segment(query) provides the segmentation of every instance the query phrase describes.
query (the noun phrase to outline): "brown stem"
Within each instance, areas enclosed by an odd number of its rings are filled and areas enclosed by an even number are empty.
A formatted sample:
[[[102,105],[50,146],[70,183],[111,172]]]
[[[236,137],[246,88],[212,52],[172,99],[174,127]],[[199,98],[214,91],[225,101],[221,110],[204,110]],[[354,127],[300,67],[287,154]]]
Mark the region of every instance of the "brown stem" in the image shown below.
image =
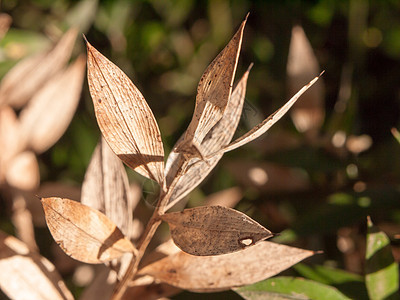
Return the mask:
[[[136,257],[132,257],[132,259],[124,275],[121,280],[116,284],[111,300],[120,300],[128,287],[129,283],[134,277],[137,273],[139,264],[146,250],[148,245],[153,237],[158,227],[161,223],[159,216],[165,213],[165,209],[174,189],[180,178],[186,169],[189,161],[182,157],[179,161],[180,166],[176,174],[174,179],[171,184],[168,188],[167,192],[162,191],[153,214],[150,219],[142,236],[138,243],[138,253]]]

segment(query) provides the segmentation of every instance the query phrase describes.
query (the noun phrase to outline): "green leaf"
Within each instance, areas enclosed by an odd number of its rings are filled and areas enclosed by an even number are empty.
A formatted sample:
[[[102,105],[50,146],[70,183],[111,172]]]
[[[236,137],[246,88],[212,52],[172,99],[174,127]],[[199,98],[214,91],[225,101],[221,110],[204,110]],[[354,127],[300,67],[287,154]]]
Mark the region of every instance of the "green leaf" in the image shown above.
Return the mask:
[[[365,264],[366,284],[370,299],[400,299],[398,292],[399,288],[399,272],[398,265],[394,260],[392,253],[389,239],[385,233],[379,230],[378,226],[374,226],[370,218],[368,216],[368,227],[366,251],[366,266]]]
[[[293,268],[303,277],[325,284],[332,286],[336,288],[344,294],[349,297],[353,299],[367,299],[368,297],[367,291],[365,286],[363,277],[360,275],[348,272],[344,270],[334,268],[326,266],[319,265],[313,266],[308,266],[304,264],[296,264]]]
[[[323,299],[327,300],[346,299],[350,299],[335,288],[313,281],[301,278],[281,276],[282,277],[276,277],[262,281],[258,283],[240,288],[235,289],[236,292],[244,298],[249,300],[268,299],[322,299],[321,297],[323,294]]]

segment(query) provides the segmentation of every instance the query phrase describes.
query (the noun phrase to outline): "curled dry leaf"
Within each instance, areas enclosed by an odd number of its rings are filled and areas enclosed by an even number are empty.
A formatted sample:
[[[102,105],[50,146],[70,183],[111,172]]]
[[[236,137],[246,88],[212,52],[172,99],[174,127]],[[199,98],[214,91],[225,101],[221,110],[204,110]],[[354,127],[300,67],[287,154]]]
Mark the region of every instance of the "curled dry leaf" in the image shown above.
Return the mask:
[[[121,232],[113,222],[109,220],[106,216],[98,211],[87,206],[72,200],[53,197],[54,198],[43,198],[41,199],[45,214],[48,227],[54,239],[66,253],[75,259],[88,263],[102,263],[120,257],[125,253],[136,253],[136,250],[132,244]]]
[[[94,106],[97,120],[102,133],[107,142],[120,159],[130,167],[142,175],[154,180],[164,187],[164,151],[160,133],[157,123],[152,112],[144,98],[140,92],[124,72],[111,62],[87,42],[88,62],[88,83]]]
[[[27,246],[19,240],[0,231],[0,268],[3,272],[0,272],[0,287],[7,296],[12,299],[25,299],[62,300],[66,299],[71,300],[73,297],[58,273],[52,263],[43,257],[36,253],[30,252]]]
[[[128,237],[131,237],[133,226],[132,222],[133,218],[134,199],[130,196],[130,189],[127,175],[124,167],[121,161],[110,148],[107,144],[104,139],[101,139],[98,144],[92,156],[92,159],[86,172],[84,181],[82,187],[81,202],[86,205],[103,213],[120,228],[123,234]]]
[[[293,27],[288,59],[287,65],[288,85],[290,94],[293,94],[301,88],[304,82],[314,74],[318,73],[319,67],[317,59],[307,38],[302,27],[297,25]],[[301,101],[295,103],[291,111],[291,117],[296,127],[300,132],[304,132],[311,136],[315,136],[322,125],[325,116],[324,101],[324,89],[323,82],[319,81],[312,90],[303,97]]]
[[[65,70],[59,72],[51,79],[47,83],[43,88],[38,91],[26,107],[21,112],[20,118],[21,122],[21,133],[29,146],[37,153],[42,153],[52,146],[64,133],[72,119],[78,104],[80,98],[84,76],[85,66],[85,59],[81,55],[72,65]]]
[[[248,132],[242,136],[238,138],[231,143],[225,147],[219,152],[213,154],[209,156],[212,156],[218,154],[221,152],[227,152],[233,150],[250,142],[254,140],[262,135],[273,125],[284,116],[287,112],[305,91],[307,91],[320,77],[323,73],[316,77],[312,80],[294,95],[286,104],[259,124],[254,127]]]
[[[234,90],[229,101],[222,118],[210,131],[202,142],[201,147],[204,155],[208,155],[216,152],[229,143],[232,139],[239,123],[245,98],[247,81],[252,64],[239,81]],[[167,206],[167,210],[176,204],[180,200],[201,183],[204,179],[212,170],[221,158],[223,154],[218,154],[206,160],[201,160],[195,157],[189,164],[185,174],[181,175],[177,174],[179,165],[183,155],[173,150],[169,156],[166,165],[166,174],[167,186],[169,186],[178,175],[178,181],[173,190],[172,195]]]
[[[70,58],[77,34],[77,29],[69,29],[54,47],[52,50],[29,57],[20,62],[11,70],[6,74],[1,83],[0,88],[0,104],[8,104],[16,108],[22,107],[36,92],[40,88],[61,69],[63,68]]]
[[[222,117],[227,106],[231,95],[234,78],[242,42],[243,31],[247,20],[247,16],[238,30],[231,40],[227,45],[211,63],[204,72],[200,80],[197,90],[196,103],[193,117],[185,133],[184,139],[178,145],[174,151],[188,155],[188,157],[198,157],[203,158],[203,151],[201,145],[202,141],[208,133],[217,123]]]
[[[314,252],[310,251],[270,242],[261,242],[254,246],[234,253],[217,256],[204,257],[194,256],[181,252],[171,255],[145,267],[139,271],[139,275],[151,275],[156,279],[174,286],[184,289],[200,292],[209,292],[229,289],[235,287],[251,284],[265,279],[275,275],[304,259],[314,254]]]
[[[168,213],[159,217],[169,224],[172,238],[177,246],[182,250],[190,254],[199,256],[218,255],[237,251],[253,245],[259,241],[269,238],[273,236],[271,232],[243,213],[230,208],[219,206],[205,206],[185,210],[181,212]]]

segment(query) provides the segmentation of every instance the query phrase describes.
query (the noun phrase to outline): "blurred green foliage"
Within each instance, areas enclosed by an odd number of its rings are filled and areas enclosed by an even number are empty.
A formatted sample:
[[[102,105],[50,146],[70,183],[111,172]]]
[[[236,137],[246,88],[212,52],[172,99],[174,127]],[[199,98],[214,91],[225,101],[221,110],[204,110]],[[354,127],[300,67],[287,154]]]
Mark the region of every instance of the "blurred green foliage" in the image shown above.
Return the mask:
[[[0,76],[4,75],[19,59],[45,48],[63,31],[72,26],[78,26],[92,44],[123,70],[141,90],[157,118],[167,152],[171,149],[190,121],[194,106],[196,87],[202,72],[227,42],[247,13],[250,13],[244,36],[244,42],[238,69],[239,77],[251,62],[256,63],[250,75],[246,101],[250,108],[245,115],[239,130],[244,131],[277,109],[289,96],[286,91],[286,65],[292,26],[299,23],[303,26],[320,64],[326,88],[325,103],[326,119],[320,135],[329,138],[340,130],[347,135],[369,134],[373,141],[371,148],[359,154],[333,152],[318,144],[309,143],[295,129],[288,116],[271,129],[271,134],[250,145],[226,155],[206,181],[193,194],[193,200],[197,203],[213,192],[235,185],[243,187],[244,197],[238,207],[275,232],[283,232],[279,239],[306,248],[325,251],[312,260],[321,264],[329,264],[354,272],[363,273],[363,257],[358,240],[366,234],[365,217],[370,214],[376,224],[384,223],[399,260],[399,241],[393,238],[394,233],[400,233],[400,146],[390,133],[392,127],[399,127],[400,107],[400,2],[395,0],[381,1],[350,0],[342,1],[327,0],[301,1],[236,1],[152,0],[144,1],[110,0],[57,1],[42,0],[30,1],[2,0],[0,9],[13,18],[12,28],[0,43]],[[40,157],[42,181],[65,181],[80,185],[99,135],[88,90],[86,83],[79,108],[67,132],[57,144]],[[236,161],[265,161],[299,169],[310,179],[311,185],[306,191],[294,192],[284,190],[271,192],[244,184],[226,165]],[[277,144],[274,151],[266,150],[275,142],[274,133],[285,138],[293,137],[301,142],[294,147],[281,147]],[[343,81],[351,87],[345,100],[344,109],[338,109]],[[349,248],[341,246],[340,241],[350,236],[354,244]],[[75,54],[86,52],[82,41],[77,43]],[[353,253],[361,264],[352,264],[348,261]],[[304,276],[308,272],[296,270],[288,274]],[[148,183],[144,188],[147,194],[152,187]],[[131,179],[144,181],[131,173]],[[356,184],[362,182],[364,188],[357,189]],[[356,166],[356,173],[352,172],[350,166]]]

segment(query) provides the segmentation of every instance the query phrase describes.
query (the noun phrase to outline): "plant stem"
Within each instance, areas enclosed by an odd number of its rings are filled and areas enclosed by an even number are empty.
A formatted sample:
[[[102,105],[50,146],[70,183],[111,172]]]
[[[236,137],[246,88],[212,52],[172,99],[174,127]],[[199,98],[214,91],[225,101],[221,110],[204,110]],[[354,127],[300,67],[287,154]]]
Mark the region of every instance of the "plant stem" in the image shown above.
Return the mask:
[[[146,250],[158,227],[162,223],[159,217],[165,213],[166,207],[171,197],[175,187],[181,177],[186,170],[189,161],[181,156],[178,162],[180,166],[171,184],[168,188],[167,192],[162,191],[158,200],[157,205],[151,217],[141,238],[138,243],[138,252],[137,257],[133,256],[127,269],[122,279],[116,284],[111,300],[120,300],[128,287],[129,283],[134,277],[137,273],[140,262]]]

